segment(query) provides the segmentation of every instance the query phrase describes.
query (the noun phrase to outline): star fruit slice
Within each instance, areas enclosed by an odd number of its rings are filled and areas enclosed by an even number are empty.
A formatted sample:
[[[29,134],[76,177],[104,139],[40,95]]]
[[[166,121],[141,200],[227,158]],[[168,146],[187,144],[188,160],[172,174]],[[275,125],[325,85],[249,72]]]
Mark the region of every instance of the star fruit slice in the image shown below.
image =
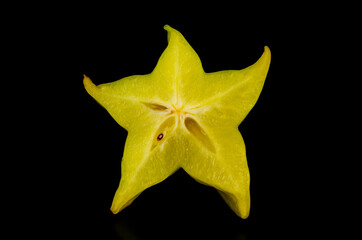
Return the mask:
[[[107,110],[117,123],[128,131],[122,162],[121,180],[113,200],[111,211],[116,214],[125,208],[146,189],[164,180],[181,167],[192,177],[199,182],[216,188],[226,202],[237,215],[243,218],[248,218],[250,207],[250,196],[249,189],[250,179],[246,156],[244,141],[238,129],[239,125],[255,104],[260,94],[269,68],[271,56],[269,48],[265,46],[263,54],[256,63],[242,70],[228,70],[205,74],[199,57],[185,39],[180,32],[167,25],[165,27],[168,33],[168,44],[152,73],[145,75],[136,75],[123,78],[117,81],[96,86],[88,77],[84,75],[84,84],[88,93]]]

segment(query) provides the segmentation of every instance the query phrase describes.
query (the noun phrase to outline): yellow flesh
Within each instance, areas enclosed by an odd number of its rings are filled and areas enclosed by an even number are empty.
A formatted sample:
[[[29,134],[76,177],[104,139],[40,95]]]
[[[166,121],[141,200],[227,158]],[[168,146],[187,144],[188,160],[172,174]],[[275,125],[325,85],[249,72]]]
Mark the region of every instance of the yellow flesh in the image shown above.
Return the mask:
[[[265,46],[263,54],[256,63],[242,70],[230,70],[211,73],[204,73],[199,57],[181,34],[166,24],[165,28],[168,32],[168,45],[159,60],[153,72],[147,75],[136,75],[124,78],[117,81],[96,86],[92,82],[88,77],[84,75],[84,85],[89,94],[104,107],[119,124],[128,131],[122,163],[122,174],[120,183],[111,207],[112,213],[117,213],[129,205],[144,190],[164,180],[178,169],[182,168],[191,176],[199,182],[216,188],[229,206],[239,217],[248,218],[250,206],[249,184],[250,180],[243,138],[238,130],[238,126],[255,104],[261,92],[269,67],[271,56],[269,48]]]

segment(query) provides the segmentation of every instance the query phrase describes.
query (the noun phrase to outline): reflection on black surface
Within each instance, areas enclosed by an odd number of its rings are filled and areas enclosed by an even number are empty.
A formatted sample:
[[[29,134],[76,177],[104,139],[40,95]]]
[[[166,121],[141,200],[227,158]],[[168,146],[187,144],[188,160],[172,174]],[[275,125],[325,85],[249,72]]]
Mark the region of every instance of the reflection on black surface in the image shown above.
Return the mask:
[[[245,233],[239,233],[234,236],[226,234],[223,236],[215,235],[211,235],[207,233],[200,235],[195,229],[193,232],[187,231],[188,235],[179,231],[172,233],[164,234],[168,231],[161,232],[155,236],[151,234],[149,235],[145,234],[137,233],[125,222],[119,221],[114,224],[114,230],[116,234],[116,239],[132,240],[151,239],[207,239],[222,239],[243,240],[247,240]]]
[[[138,240],[140,239],[132,229],[128,226],[126,222],[119,221],[114,224],[114,229],[116,233],[116,234],[119,238],[120,239],[134,240]]]

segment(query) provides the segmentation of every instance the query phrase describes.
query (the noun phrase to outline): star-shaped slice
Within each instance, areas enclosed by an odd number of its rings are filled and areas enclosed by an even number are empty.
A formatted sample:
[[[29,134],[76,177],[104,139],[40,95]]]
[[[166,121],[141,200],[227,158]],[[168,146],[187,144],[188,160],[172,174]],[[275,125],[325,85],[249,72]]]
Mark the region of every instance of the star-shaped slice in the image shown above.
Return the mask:
[[[84,84],[88,93],[107,110],[117,123],[128,131],[122,162],[121,179],[119,186],[112,203],[111,210],[115,215],[129,205],[146,189],[164,180],[180,168],[184,169],[189,175],[199,182],[216,188],[226,202],[237,215],[243,218],[248,218],[250,206],[250,198],[249,187],[250,179],[244,142],[238,127],[256,102],[260,94],[269,68],[271,56],[269,48],[265,46],[263,54],[257,62],[243,70],[228,70],[205,74],[199,57],[185,39],[180,32],[166,25],[165,29],[168,33],[168,44],[152,73],[145,75],[136,75],[123,78],[117,81],[96,86],[88,77],[84,75]]]

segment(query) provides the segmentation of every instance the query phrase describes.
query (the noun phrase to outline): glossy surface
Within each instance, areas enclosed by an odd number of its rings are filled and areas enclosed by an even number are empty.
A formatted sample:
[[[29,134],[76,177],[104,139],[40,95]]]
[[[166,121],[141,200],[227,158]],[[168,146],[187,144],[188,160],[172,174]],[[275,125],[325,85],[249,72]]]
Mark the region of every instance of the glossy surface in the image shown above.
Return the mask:
[[[128,131],[122,163],[122,177],[111,207],[112,213],[117,213],[126,207],[146,189],[164,180],[181,167],[191,176],[199,182],[216,188],[226,202],[237,215],[243,218],[248,218],[250,206],[250,197],[249,188],[250,180],[243,138],[238,130],[238,126],[243,120],[256,102],[262,89],[268,70],[271,56],[269,48],[265,46],[264,53],[256,63],[251,66],[241,70],[230,70],[211,73],[205,73],[198,56],[182,35],[176,30],[166,25],[169,44],[161,56],[153,72],[147,75],[136,75],[124,78],[114,82],[95,86],[88,77],[84,75],[84,85],[89,94],[107,110],[116,121],[120,125]]]

